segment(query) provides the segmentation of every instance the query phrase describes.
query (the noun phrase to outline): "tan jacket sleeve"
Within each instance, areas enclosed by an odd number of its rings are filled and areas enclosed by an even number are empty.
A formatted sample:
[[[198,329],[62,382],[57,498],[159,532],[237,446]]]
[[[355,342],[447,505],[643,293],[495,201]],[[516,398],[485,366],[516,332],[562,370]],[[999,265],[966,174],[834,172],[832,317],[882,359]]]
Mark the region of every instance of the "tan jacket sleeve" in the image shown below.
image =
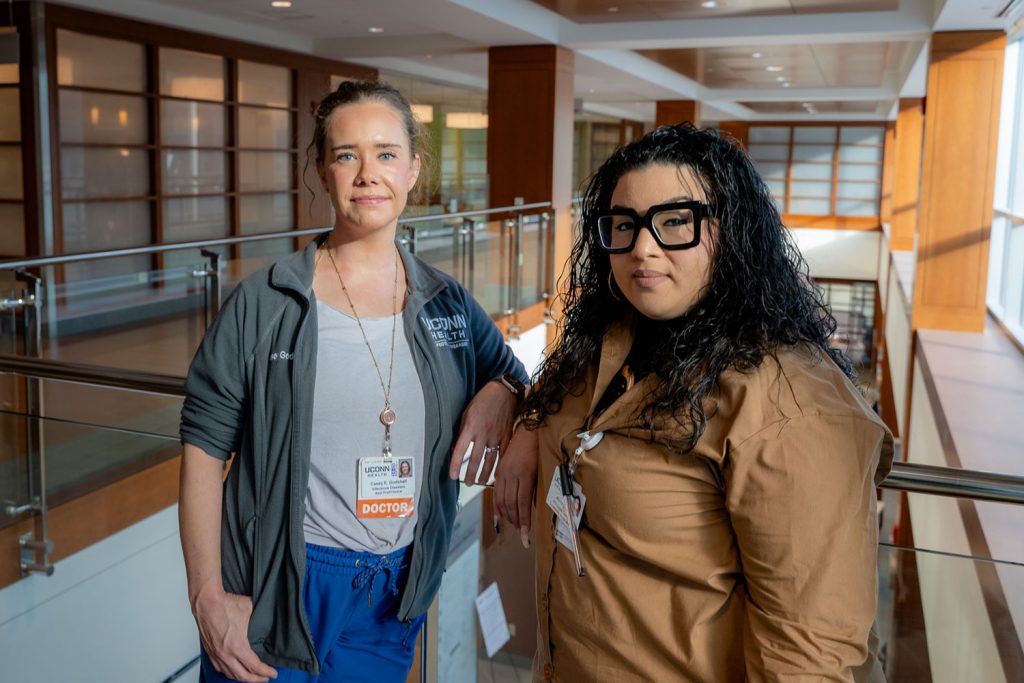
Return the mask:
[[[877,608],[877,533],[875,471],[888,434],[882,426],[864,417],[844,416],[804,416],[775,422],[731,450],[724,464],[726,502],[737,541],[749,597],[744,636],[744,649],[748,681],[841,681],[876,680],[868,639]]]

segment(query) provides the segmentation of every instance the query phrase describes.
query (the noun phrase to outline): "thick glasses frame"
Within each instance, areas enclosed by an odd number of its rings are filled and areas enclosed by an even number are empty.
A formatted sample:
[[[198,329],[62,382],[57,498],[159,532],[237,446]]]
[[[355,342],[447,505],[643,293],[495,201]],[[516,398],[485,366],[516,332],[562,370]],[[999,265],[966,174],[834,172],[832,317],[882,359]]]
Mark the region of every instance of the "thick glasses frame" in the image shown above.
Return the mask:
[[[614,208],[599,212],[595,218],[593,224],[598,236],[598,244],[604,252],[612,254],[632,252],[642,227],[649,230],[657,244],[664,250],[683,250],[692,248],[700,244],[702,220],[715,216],[712,207],[706,203],[695,201],[669,203],[651,206],[643,216],[632,209],[626,208]],[[658,212],[685,209],[692,211],[694,223],[694,235],[692,241],[676,244],[666,243],[662,240],[653,224],[653,218]],[[602,219],[611,218],[616,216],[624,216],[632,218],[635,224],[641,227],[633,230],[633,236],[628,246],[614,248],[606,244],[601,232],[600,223]]]

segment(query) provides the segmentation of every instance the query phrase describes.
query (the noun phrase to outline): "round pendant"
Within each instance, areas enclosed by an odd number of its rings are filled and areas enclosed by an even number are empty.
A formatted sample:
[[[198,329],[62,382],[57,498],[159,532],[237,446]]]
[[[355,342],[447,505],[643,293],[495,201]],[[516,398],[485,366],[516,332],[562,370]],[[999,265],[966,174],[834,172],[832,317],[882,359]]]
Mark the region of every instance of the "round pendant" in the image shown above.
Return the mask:
[[[386,406],[381,412],[379,416],[380,421],[383,425],[390,426],[396,423],[397,416],[394,410],[390,406]]]

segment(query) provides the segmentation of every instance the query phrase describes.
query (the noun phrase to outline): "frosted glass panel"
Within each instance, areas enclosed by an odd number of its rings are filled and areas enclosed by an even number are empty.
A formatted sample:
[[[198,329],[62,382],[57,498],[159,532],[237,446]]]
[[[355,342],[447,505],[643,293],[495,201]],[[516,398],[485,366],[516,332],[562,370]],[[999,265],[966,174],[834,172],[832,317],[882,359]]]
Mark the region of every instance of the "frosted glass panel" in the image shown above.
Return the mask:
[[[807,182],[793,181],[791,187],[791,194],[795,197],[817,197],[830,198],[832,186],[830,182]]]
[[[57,33],[57,68],[59,85],[91,87],[141,92],[146,90],[146,58],[143,44],[105,38],[59,29]]]
[[[877,199],[879,195],[880,185],[873,183],[839,182],[837,189],[837,196],[841,198],[858,198]]]
[[[832,162],[834,155],[834,146],[828,145],[795,145],[793,147],[793,161],[800,161]]]
[[[834,146],[836,131],[835,127],[796,127],[794,130],[794,143],[826,143]]]
[[[884,127],[843,127],[840,132],[840,143],[845,145],[852,144],[865,144],[880,145],[884,144]]]
[[[766,184],[774,197],[779,198],[785,198],[785,181],[766,181]]]
[[[143,97],[125,96],[63,90],[59,94],[60,122],[60,142],[131,144],[144,144],[148,142],[147,102]]]
[[[151,226],[150,201],[132,202],[98,202],[63,204],[63,245],[65,253],[73,253],[145,245],[151,243]],[[142,272],[150,269],[150,256],[135,256],[68,264],[64,267],[68,282],[121,274]]]
[[[293,212],[293,194],[280,194],[241,196],[240,201],[240,221],[242,234],[254,234],[287,230],[294,227]]]
[[[781,143],[788,144],[790,137],[790,130],[786,127],[763,127],[753,126],[749,128],[749,143],[753,144],[758,143]]]
[[[240,190],[245,191],[257,191],[291,189],[292,155],[288,153],[270,152],[240,152],[239,157],[239,174]]]
[[[0,84],[20,84],[19,64],[0,64]],[[0,33],[3,33],[2,29],[0,29]]]
[[[789,149],[787,145],[751,144],[749,147],[748,152],[752,159],[767,161],[779,161],[784,162],[788,161]]]
[[[755,162],[755,166],[764,178],[775,178],[784,179],[787,174],[787,166],[785,163],[765,162]]]
[[[883,147],[840,147],[840,162],[882,162]]]
[[[838,174],[839,179],[844,180],[868,180],[879,181],[882,168],[880,165],[850,165],[840,164]]]
[[[208,100],[225,100],[225,59],[219,56],[177,49],[160,48],[160,72],[161,94],[177,97]]]
[[[20,113],[19,92],[18,88],[0,88],[0,141],[11,142],[20,142]]]
[[[878,215],[878,200],[860,200],[842,199],[837,201],[836,215],[861,216],[874,216]]]
[[[833,166],[829,164],[805,163],[794,163],[792,166],[792,178],[797,179],[822,180],[830,180],[832,177]]]
[[[262,109],[246,107],[239,107],[238,111],[239,119],[239,146],[251,148],[266,148],[287,149],[292,147],[291,130],[291,112],[282,110]]]
[[[239,60],[238,65],[238,101],[244,103],[284,107],[291,106],[291,73],[287,68],[265,64]]]
[[[180,198],[168,199],[164,202],[163,213],[165,241],[174,242],[225,237],[229,235],[228,214],[228,200],[222,197],[204,197],[200,198]]]
[[[785,201],[784,197],[779,196],[774,198],[774,202],[779,213],[785,213]]]
[[[23,184],[21,151],[20,147],[9,146],[0,148],[0,199],[23,199]]]
[[[194,194],[217,193],[226,191],[226,156],[223,152],[179,149],[163,152],[164,188],[166,194]]]
[[[207,103],[170,100],[161,101],[162,118],[162,134],[164,145],[187,146],[220,147],[225,146],[226,106]]]
[[[0,255],[11,257],[26,256],[24,221],[23,204],[0,204]]]
[[[74,199],[90,197],[140,196],[150,194],[150,154],[147,150],[120,148],[93,148],[64,146],[61,151],[62,192],[65,199]]]
[[[793,214],[810,215],[827,215],[831,214],[831,202],[828,200],[806,199],[791,199],[789,213]]]

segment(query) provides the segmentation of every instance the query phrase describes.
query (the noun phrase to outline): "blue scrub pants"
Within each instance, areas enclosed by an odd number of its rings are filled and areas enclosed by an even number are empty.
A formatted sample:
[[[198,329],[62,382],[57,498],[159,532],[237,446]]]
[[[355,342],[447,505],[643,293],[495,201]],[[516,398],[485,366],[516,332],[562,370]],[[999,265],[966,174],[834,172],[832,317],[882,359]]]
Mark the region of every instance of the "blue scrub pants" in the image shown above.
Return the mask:
[[[413,662],[415,641],[426,615],[403,624],[397,617],[401,587],[405,585],[409,569],[411,545],[384,556],[308,544],[303,598],[315,648],[321,664],[321,674],[317,676],[293,669],[278,668],[278,683],[403,683]],[[227,683],[233,680],[217,672],[204,651],[202,655],[200,683]]]

